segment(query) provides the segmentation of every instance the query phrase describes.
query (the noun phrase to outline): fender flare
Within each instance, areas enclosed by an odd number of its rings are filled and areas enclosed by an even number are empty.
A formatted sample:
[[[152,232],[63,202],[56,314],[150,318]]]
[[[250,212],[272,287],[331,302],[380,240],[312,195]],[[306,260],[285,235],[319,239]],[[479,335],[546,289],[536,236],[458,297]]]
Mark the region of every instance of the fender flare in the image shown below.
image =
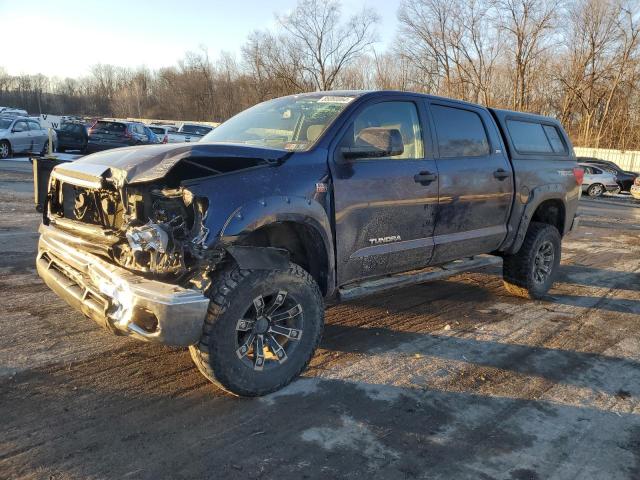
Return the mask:
[[[524,241],[529,225],[534,214],[538,207],[544,202],[548,200],[560,200],[565,206],[567,202],[566,195],[566,187],[558,183],[552,183],[539,186],[531,190],[527,202],[524,206],[517,229],[507,238],[500,249],[503,253],[508,255],[517,253],[522,245]]]
[[[222,246],[226,249],[242,238],[259,229],[268,225],[283,222],[289,222],[301,224],[311,228],[321,237],[327,256],[327,297],[334,293],[335,287],[335,257],[331,224],[323,205],[315,199],[289,196],[272,196],[245,204],[235,210],[226,220],[220,232],[219,238]]]

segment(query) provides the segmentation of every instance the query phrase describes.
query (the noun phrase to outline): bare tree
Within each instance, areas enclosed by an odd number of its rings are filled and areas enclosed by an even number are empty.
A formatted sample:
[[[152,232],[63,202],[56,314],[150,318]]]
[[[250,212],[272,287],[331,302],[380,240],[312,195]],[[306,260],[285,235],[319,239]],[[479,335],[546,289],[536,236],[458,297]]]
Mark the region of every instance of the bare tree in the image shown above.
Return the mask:
[[[504,31],[513,70],[512,77],[512,107],[520,111],[528,108],[529,79],[534,67],[546,50],[552,46],[553,42],[551,34],[554,28],[560,6],[559,0],[495,0],[494,6],[499,10],[498,20],[500,28]]]
[[[340,23],[340,3],[334,0],[325,1],[319,0],[300,0],[296,7],[290,14],[278,17],[279,23],[289,35],[288,50],[294,53],[296,57],[301,59],[303,69],[318,90],[328,90],[332,88],[344,66],[365,53],[367,49],[375,40],[375,25],[378,21],[378,17],[373,11],[364,9],[360,13],[353,16],[345,23]]]

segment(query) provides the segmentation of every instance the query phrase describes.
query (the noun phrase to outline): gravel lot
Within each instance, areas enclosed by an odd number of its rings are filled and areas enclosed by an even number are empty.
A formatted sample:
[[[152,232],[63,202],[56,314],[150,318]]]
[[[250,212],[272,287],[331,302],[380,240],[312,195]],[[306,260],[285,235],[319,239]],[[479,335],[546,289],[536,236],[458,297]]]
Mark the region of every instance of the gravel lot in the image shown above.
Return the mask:
[[[0,459],[0,478],[28,479],[141,478],[339,478],[520,479],[640,479],[640,209],[629,202],[582,200],[582,227],[565,241],[561,278],[545,301],[525,301],[508,296],[501,287],[500,269],[494,267],[329,308],[324,340],[304,377],[283,390],[262,399],[239,399],[223,394],[203,379],[193,366],[186,350],[151,345],[112,336],[66,306],[36,277],[34,264],[39,218],[32,205],[30,164],[8,161],[0,164]]]

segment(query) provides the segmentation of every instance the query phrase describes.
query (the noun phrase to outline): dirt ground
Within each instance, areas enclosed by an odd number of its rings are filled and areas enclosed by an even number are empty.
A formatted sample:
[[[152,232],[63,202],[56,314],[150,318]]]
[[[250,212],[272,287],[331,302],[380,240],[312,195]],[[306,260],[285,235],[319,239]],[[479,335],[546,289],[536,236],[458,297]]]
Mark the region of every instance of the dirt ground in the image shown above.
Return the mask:
[[[582,227],[565,242],[560,280],[545,301],[527,301],[511,297],[501,287],[500,269],[494,267],[329,308],[324,340],[304,377],[281,391],[261,399],[238,399],[224,394],[205,381],[192,364],[187,351],[113,337],[71,309],[44,286],[33,270],[39,220],[31,201],[29,164],[5,162],[0,170],[0,478],[15,479],[303,478],[554,479],[640,479],[640,208],[626,202],[582,201]]]

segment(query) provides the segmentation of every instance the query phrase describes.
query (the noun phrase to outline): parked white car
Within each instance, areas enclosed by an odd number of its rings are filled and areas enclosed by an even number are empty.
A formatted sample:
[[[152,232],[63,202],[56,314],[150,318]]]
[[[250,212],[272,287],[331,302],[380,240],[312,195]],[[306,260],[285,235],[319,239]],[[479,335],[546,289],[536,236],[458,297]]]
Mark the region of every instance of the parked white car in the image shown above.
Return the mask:
[[[177,139],[172,140],[173,134],[177,131],[176,127],[168,125],[147,125],[148,128],[160,139],[160,143],[166,144],[167,143],[179,143]],[[182,142],[185,140],[179,140]]]
[[[26,153],[35,153],[46,154],[48,149],[48,142],[49,138],[48,131],[42,127],[38,121],[27,117],[10,117],[0,116],[0,159],[5,159],[13,154]],[[57,136],[53,130],[52,133],[53,151],[57,146]]]
[[[591,164],[579,163],[580,167],[584,170],[584,174],[582,186],[582,192],[592,197],[601,196],[605,191],[608,192],[618,193],[620,189],[615,175]]]
[[[177,128],[171,125],[147,125],[161,140],[161,143],[182,143],[197,142],[214,128],[210,126],[192,123],[183,123]]]

